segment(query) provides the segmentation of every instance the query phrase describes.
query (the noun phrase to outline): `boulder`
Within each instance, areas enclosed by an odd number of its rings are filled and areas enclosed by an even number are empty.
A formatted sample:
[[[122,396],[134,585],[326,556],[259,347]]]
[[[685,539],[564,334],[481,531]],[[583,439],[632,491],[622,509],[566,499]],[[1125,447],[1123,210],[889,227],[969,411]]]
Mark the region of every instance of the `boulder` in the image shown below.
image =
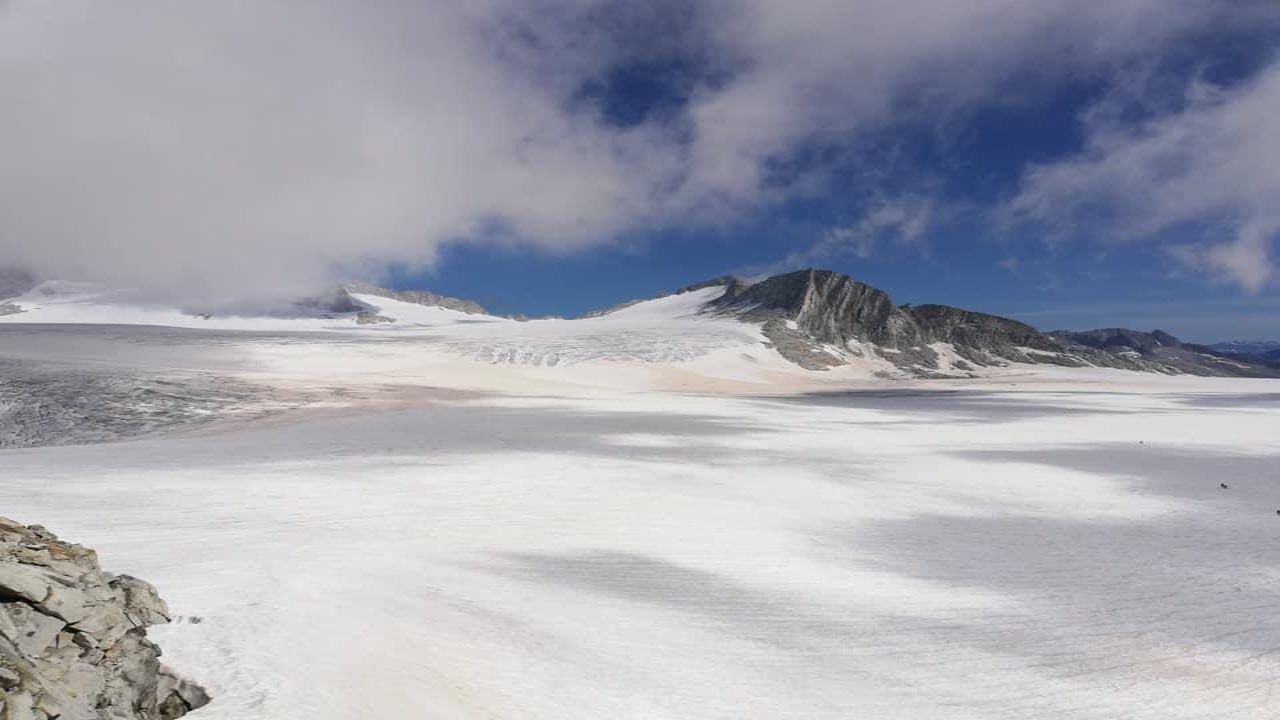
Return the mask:
[[[28,526],[0,517],[0,719],[19,720],[172,720],[208,703],[209,697],[202,689],[159,663],[160,649],[146,638],[146,627],[169,622],[169,610],[153,586],[135,577],[103,573],[94,550],[62,541],[39,525]]]

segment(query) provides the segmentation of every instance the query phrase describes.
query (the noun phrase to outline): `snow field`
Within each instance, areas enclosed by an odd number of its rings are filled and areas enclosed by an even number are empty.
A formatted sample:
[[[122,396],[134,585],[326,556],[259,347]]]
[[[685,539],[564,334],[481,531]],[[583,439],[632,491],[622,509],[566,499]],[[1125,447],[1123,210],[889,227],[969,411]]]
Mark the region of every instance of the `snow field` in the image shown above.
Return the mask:
[[[1090,383],[1051,378],[1035,386],[932,391],[933,386],[783,398],[738,398],[634,392],[578,397],[497,396],[257,427],[213,435],[5,452],[0,500],[8,515],[42,521],[63,535],[98,547],[107,567],[155,581],[177,614],[202,618],[157,632],[170,663],[207,683],[217,699],[204,713],[209,718],[491,717],[506,718],[1261,718],[1278,714],[1280,569],[1275,398],[1263,381],[1162,381],[1164,390],[1118,385],[1112,373]]]

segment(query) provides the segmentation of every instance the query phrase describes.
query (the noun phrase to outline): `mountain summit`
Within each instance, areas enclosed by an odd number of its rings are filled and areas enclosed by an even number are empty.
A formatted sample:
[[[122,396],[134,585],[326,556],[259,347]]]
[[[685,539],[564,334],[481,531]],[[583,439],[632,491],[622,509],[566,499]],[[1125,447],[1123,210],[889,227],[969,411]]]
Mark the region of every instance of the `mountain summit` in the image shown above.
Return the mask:
[[[758,322],[779,353],[796,364],[813,370],[835,367],[873,352],[914,375],[950,374],[1011,363],[1052,364],[1070,367],[1097,366],[1171,374],[1258,377],[1280,377],[1280,368],[1245,358],[1231,357],[1207,347],[1184,343],[1162,331],[1105,330],[1045,333],[1017,320],[938,304],[896,305],[887,293],[831,270],[805,269],[749,283],[731,277],[719,278],[685,288],[723,286],[724,294],[707,304],[706,312],[733,316],[748,322]]]

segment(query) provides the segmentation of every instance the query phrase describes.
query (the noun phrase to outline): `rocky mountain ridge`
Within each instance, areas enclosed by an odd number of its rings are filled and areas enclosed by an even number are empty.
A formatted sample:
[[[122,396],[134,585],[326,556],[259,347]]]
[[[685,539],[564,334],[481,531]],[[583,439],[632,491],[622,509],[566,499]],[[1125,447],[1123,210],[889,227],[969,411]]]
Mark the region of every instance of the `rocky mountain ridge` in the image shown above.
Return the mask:
[[[914,375],[961,374],[979,367],[994,367],[1013,363],[1052,364],[1070,367],[1096,366],[1172,374],[1254,377],[1280,377],[1280,368],[1223,355],[1207,347],[1183,343],[1167,333],[1114,330],[1046,333],[1009,318],[942,305],[896,305],[885,292],[833,271],[810,269],[778,275],[750,284],[735,278],[719,278],[692,286],[686,290],[721,285],[726,292],[705,307],[707,313],[761,323],[766,336],[784,357],[810,370],[836,367],[871,353]]]
[[[1280,377],[1280,349],[1261,353],[1185,343],[1162,331],[1144,332],[1125,329],[1044,332],[1017,320],[940,304],[898,305],[882,290],[829,270],[809,269],[769,277],[752,283],[727,275],[691,285],[670,295],[627,302],[585,314],[582,318],[605,317],[650,300],[718,288],[721,293],[698,309],[701,314],[759,324],[770,346],[788,360],[804,368],[818,370],[867,361],[872,372],[921,376],[960,376],[1013,363],[1050,364],[1072,367],[1094,366],[1170,374],[1248,377]],[[442,308],[488,320],[495,318],[476,302],[425,291],[399,291],[351,281],[324,294],[298,300],[265,313],[268,318],[333,320],[363,325],[403,323],[414,314],[377,301],[378,297],[421,306]],[[31,276],[12,274],[1,277],[11,289],[31,285]],[[514,355],[541,358],[541,350],[520,347]],[[37,286],[31,293],[59,294],[59,285]],[[205,321],[223,317],[217,313],[184,311]],[[0,305],[0,313],[25,311],[23,307]],[[505,357],[505,349],[496,354],[486,347],[481,357]],[[241,312],[235,317],[259,317]]]

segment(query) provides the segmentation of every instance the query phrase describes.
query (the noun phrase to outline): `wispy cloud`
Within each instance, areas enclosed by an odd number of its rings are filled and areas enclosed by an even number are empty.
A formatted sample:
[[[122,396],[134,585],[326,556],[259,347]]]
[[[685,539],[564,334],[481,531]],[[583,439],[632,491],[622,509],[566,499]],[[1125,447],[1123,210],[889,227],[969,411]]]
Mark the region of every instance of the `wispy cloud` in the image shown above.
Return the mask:
[[[1018,194],[1003,210],[1009,220],[1036,224],[1064,237],[1091,235],[1114,241],[1162,240],[1168,230],[1195,227],[1201,239],[1165,246],[1170,256],[1190,267],[1257,293],[1278,277],[1272,252],[1280,227],[1280,135],[1280,62],[1275,62],[1251,81],[1227,90],[1192,81],[1180,106],[1135,125],[1106,112],[1092,117],[1086,149],[1079,155],[1029,169]]]
[[[908,194],[894,197],[878,197],[870,203],[859,220],[851,224],[830,228],[812,247],[790,254],[783,264],[789,267],[800,267],[850,256],[865,259],[871,257],[879,245],[888,244],[912,247],[927,256],[929,251],[924,239],[941,216],[953,214],[951,209],[942,207],[935,196]]]

